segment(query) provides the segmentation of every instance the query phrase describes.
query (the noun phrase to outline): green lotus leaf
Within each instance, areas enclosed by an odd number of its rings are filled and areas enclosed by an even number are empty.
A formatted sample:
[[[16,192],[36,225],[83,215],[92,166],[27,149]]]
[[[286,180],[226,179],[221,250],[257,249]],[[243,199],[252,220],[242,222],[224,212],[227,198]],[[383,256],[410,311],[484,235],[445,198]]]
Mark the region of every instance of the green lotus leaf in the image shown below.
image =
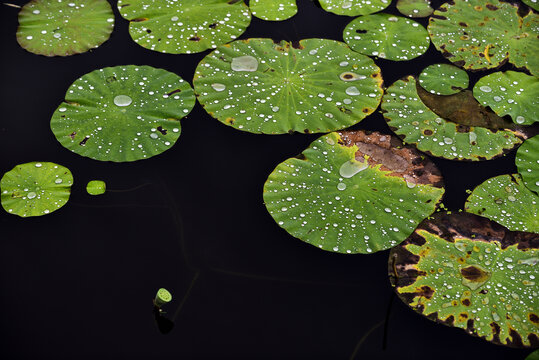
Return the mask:
[[[368,253],[380,251],[394,246],[406,239],[420,222],[434,211],[444,192],[441,175],[434,163],[412,148],[403,146],[398,137],[360,131],[333,132],[316,140],[299,156],[289,159],[278,165],[270,175],[264,187],[264,200],[268,211],[277,223],[293,236],[324,250],[342,253]]]
[[[398,80],[387,89],[382,104],[382,110],[389,126],[407,143],[413,144],[420,150],[437,157],[459,160],[487,160],[503,154],[522,142],[516,131],[511,130],[512,123],[504,120],[489,112],[476,102],[470,90],[449,96],[438,96],[430,94],[419,87],[413,77],[409,77],[403,80]]]
[[[457,67],[447,64],[433,64],[425,68],[421,73],[419,77],[419,83],[423,89],[433,94],[440,95],[450,95],[455,94],[468,87],[469,79],[468,74],[463,70]]]
[[[396,6],[400,13],[406,16],[413,17],[418,17],[418,18],[430,16],[434,11],[430,5],[430,0],[398,0]]]
[[[525,360],[539,360],[539,348],[528,355]],[[531,0],[533,1],[535,0]]]
[[[517,151],[515,162],[519,173],[527,188],[539,194],[539,134],[533,137],[524,141]]]
[[[507,59],[518,67],[525,67],[535,75],[539,75],[539,61],[536,55],[539,51],[539,43],[537,39],[539,32],[539,23],[538,16],[532,12],[522,18],[518,14],[518,6],[496,0],[455,0],[444,4],[430,17],[428,29],[433,43],[444,56],[457,65],[472,70],[495,68],[504,63]]]
[[[17,40],[22,47],[28,51],[37,54],[48,56],[66,56],[85,52],[102,44],[108,39],[114,27],[114,15],[108,1],[102,0],[79,0],[75,2],[61,1],[32,0],[23,6],[19,14],[19,26],[17,32]]]
[[[522,0],[523,2],[524,3],[532,8],[537,11],[539,11],[539,0]],[[538,360],[539,358],[539,353],[538,355]]]
[[[385,9],[391,4],[391,0],[319,0],[320,4],[324,10],[338,15],[356,16],[361,15],[366,15],[375,13]]]
[[[51,128],[58,141],[65,147],[80,155],[103,161],[123,162],[149,158],[163,152],[171,147],[179,137],[181,128],[179,120],[188,114],[194,106],[195,100],[194,92],[189,84],[173,73],[148,66],[127,65],[100,69],[91,72],[76,80],[67,91],[65,100],[55,111],[51,120]]]
[[[87,183],[86,189],[87,193],[91,195],[100,195],[105,193],[106,191],[106,184],[104,181],[98,180],[93,180]]]
[[[493,73],[482,78],[474,86],[473,93],[476,99],[485,106],[488,106],[500,116],[510,115],[513,121],[518,124],[530,125],[539,120],[538,114],[539,106],[539,79],[536,77],[513,71]]]
[[[243,0],[207,0],[203,1],[195,0],[163,0],[159,1],[145,0],[118,0],[118,6],[121,16],[130,21],[129,30],[130,34],[134,41],[141,46],[155,51],[174,54],[202,52],[233,40],[240,36],[250,24],[251,16],[249,9]]]
[[[249,7],[253,16],[260,18],[264,20],[273,21],[280,21],[288,19],[292,17],[297,13],[298,9],[297,10],[296,0],[250,0]]]
[[[498,344],[514,347],[537,347],[539,343],[539,302],[537,280],[537,264],[539,260],[539,239],[536,234],[510,231],[486,219],[467,213],[452,214],[438,213],[433,218],[422,223],[408,240],[391,250],[388,267],[390,280],[401,300],[417,312],[436,322],[463,329],[470,334]]]
[[[518,174],[502,175],[491,178],[487,180],[475,188],[468,198],[465,205],[466,211],[485,217],[502,225],[512,231],[522,231],[539,233],[539,196],[527,188]]]
[[[292,132],[327,132],[345,128],[357,123],[375,110],[380,103],[382,92],[382,82],[380,70],[369,57],[351,51],[344,43],[325,39],[306,39],[294,45],[284,41],[277,44],[270,39],[249,39],[234,42],[220,47],[205,57],[197,67],[193,83],[199,100],[208,113],[222,122],[235,128],[254,133],[277,134]]]
[[[355,51],[368,55],[396,61],[410,60],[419,56],[426,52],[430,44],[430,40],[426,29],[418,23],[409,19],[388,14],[381,13],[372,15],[362,16],[351,21],[344,30],[343,35],[344,41]]]
[[[48,162],[29,162],[31,163],[20,164],[16,166],[10,171],[5,173],[0,181],[1,197],[1,202],[4,209],[9,213],[24,217],[40,216],[54,212],[66,204],[69,199],[71,187],[73,183],[73,177],[69,169],[57,164]]]

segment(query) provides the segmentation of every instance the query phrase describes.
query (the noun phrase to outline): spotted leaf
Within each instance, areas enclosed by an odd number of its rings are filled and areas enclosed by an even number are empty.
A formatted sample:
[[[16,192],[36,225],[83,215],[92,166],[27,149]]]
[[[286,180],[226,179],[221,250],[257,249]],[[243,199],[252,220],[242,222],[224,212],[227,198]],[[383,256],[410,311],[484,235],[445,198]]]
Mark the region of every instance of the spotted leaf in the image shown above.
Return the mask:
[[[425,68],[421,73],[419,77],[419,83],[423,89],[433,94],[440,95],[450,95],[455,94],[468,87],[469,79],[468,74],[463,70],[457,67],[447,64],[433,64]]]

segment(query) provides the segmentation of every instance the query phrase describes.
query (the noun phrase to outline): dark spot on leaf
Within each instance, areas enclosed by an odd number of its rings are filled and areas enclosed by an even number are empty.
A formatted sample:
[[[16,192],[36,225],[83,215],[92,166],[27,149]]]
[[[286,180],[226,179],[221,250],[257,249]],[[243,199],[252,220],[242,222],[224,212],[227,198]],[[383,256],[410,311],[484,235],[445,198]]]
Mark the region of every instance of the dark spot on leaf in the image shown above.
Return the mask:
[[[471,302],[470,303],[470,299],[466,298],[461,301],[464,306],[470,306]]]
[[[146,31],[148,34],[152,32],[152,30],[148,29],[146,29]]]
[[[77,131],[73,131],[69,136],[72,140],[74,139],[77,133],[75,132]]]
[[[131,22],[141,22],[146,21],[149,19],[147,18],[135,18],[137,19],[132,19]]]
[[[463,27],[468,27],[468,24],[464,22],[459,22],[458,24]]]
[[[432,298],[432,297],[434,293],[434,289],[426,285],[425,285],[418,289],[418,290],[416,294],[419,296],[424,297],[428,299]]]
[[[191,41],[193,41],[197,42],[201,40],[201,38],[197,36],[194,36],[188,39]]]
[[[296,49],[302,49],[304,48],[299,41],[293,41],[292,43],[292,47]]]
[[[530,313],[528,316],[529,320],[533,323],[537,325],[539,325],[539,317],[538,315],[534,313]]]
[[[499,9],[497,8],[499,7],[494,6],[496,5],[490,4],[486,4],[487,9],[494,11]]]
[[[214,29],[217,27],[217,23],[213,23],[209,25],[209,28]]]
[[[181,90],[179,89],[175,89],[177,90],[174,90],[166,94],[168,96],[170,96],[177,93],[181,92]]]
[[[363,108],[362,111],[364,113],[369,113],[370,111],[370,109],[368,108]]]
[[[443,20],[447,20],[447,17],[435,14],[434,14],[430,16],[432,17],[430,18],[433,18]]]
[[[294,157],[301,160],[306,160],[306,156],[302,153]]]
[[[433,134],[433,131],[429,129],[425,129],[423,132],[423,134],[429,136]]]
[[[86,143],[90,137],[88,136],[87,136],[78,144],[81,146],[85,146]]]
[[[367,30],[362,30],[358,29],[357,28],[356,33],[362,34],[367,33]]]
[[[161,126],[158,126],[157,129],[162,135],[166,135],[167,134],[167,130],[162,128]]]
[[[310,130],[308,129],[304,129],[304,131],[302,131],[306,134],[309,134],[310,132]]]
[[[228,118],[224,121],[228,124],[233,125],[235,121],[235,119],[230,117]]]

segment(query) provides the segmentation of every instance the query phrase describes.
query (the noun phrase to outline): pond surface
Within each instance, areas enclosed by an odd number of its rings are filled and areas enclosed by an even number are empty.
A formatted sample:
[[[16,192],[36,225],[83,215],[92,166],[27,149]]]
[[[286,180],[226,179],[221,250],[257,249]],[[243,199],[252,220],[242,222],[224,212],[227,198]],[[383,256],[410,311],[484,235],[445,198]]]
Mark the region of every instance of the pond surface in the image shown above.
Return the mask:
[[[148,65],[174,72],[190,82],[197,64],[208,52],[192,55],[170,55],[147,51],[133,42],[128,33],[128,24],[115,9],[116,23],[111,39],[92,52],[65,58],[47,58],[26,52],[16,43],[17,11],[3,6],[0,15],[2,44],[0,146],[0,173],[5,173],[17,164],[33,161],[51,161],[70,168],[75,179],[70,202],[60,210],[47,216],[25,219],[0,213],[0,270],[2,333],[0,356],[4,359],[289,359],[349,359],[358,345],[356,359],[415,359],[421,357],[441,359],[523,359],[529,351],[498,346],[467,335],[464,331],[439,325],[415,313],[395,297],[387,276],[387,251],[366,255],[344,255],[322,251],[288,235],[269,215],[263,203],[262,190],[267,177],[277,164],[305,149],[318,135],[255,135],[235,130],[210,117],[198,103],[182,124],[182,133],[175,147],[152,159],[128,163],[101,162],[78,156],[59,145],[49,128],[49,119],[74,80],[97,68],[127,64]],[[274,23],[255,19],[241,38],[262,37],[292,41],[316,37],[342,40],[342,31],[352,18],[327,13],[308,0],[299,0],[299,13],[291,20]],[[492,176],[515,172],[514,152],[493,161],[470,163],[433,159],[444,175],[446,189],[444,204],[453,211],[462,208],[470,190]],[[409,62],[378,61],[386,87],[404,75],[417,74],[428,64],[445,60],[431,45],[426,55]],[[174,300],[166,309],[168,317],[175,317],[175,327],[166,335],[161,334],[152,315],[152,299],[160,286],[172,292]],[[352,128],[390,132],[379,111]],[[111,191],[95,198],[84,192],[88,180],[103,179]],[[190,293],[179,313],[176,309],[190,288]],[[386,12],[397,14],[394,4]],[[471,74],[472,85],[479,75]]]

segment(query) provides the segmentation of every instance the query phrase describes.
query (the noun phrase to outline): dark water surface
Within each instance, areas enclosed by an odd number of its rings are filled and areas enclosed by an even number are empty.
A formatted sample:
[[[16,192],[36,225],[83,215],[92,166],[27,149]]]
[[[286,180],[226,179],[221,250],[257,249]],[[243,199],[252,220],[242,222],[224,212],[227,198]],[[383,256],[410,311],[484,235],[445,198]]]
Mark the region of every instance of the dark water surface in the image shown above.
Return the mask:
[[[64,208],[47,216],[23,219],[0,212],[1,359],[348,359],[364,337],[355,359],[523,359],[529,351],[509,349],[470,336],[461,330],[438,325],[417,314],[394,297],[387,276],[387,251],[369,255],[344,255],[325,252],[290,236],[272,220],[263,203],[262,190],[266,178],[278,163],[303,151],[318,135],[255,135],[235,130],[211,118],[198,103],[182,124],[182,135],[175,146],[157,157],[132,163],[109,163],[83,158],[61,147],[50,130],[48,121],[73,81],[96,68],[128,64],[145,64],[175,72],[191,83],[196,65],[206,54],[170,55],[151,52],[135,44],[128,35],[128,23],[116,13],[116,27],[109,41],[90,53],[63,58],[48,58],[27,53],[16,43],[17,10],[2,5],[0,22],[2,41],[0,144],[0,174],[7,172],[17,164],[32,161],[52,161],[70,168],[75,178],[71,199]],[[315,37],[342,40],[342,31],[351,18],[327,13],[308,0],[299,0],[300,12],[291,20],[274,23],[255,19],[242,38],[257,37],[291,40]],[[444,203],[453,211],[462,207],[468,190],[492,176],[515,172],[514,152],[501,159],[479,163],[461,163],[435,159],[447,182]],[[170,334],[161,335],[152,316],[152,299],[158,287],[167,287],[175,298],[167,313],[172,318],[197,273],[197,277]],[[427,64],[444,60],[431,44],[428,54],[409,62],[375,61],[381,67],[386,86],[402,76],[419,73]],[[104,179],[110,189],[123,190],[145,185],[131,192],[109,192],[97,198],[85,193],[85,184],[92,179]],[[380,114],[375,113],[354,128],[390,132]]]

